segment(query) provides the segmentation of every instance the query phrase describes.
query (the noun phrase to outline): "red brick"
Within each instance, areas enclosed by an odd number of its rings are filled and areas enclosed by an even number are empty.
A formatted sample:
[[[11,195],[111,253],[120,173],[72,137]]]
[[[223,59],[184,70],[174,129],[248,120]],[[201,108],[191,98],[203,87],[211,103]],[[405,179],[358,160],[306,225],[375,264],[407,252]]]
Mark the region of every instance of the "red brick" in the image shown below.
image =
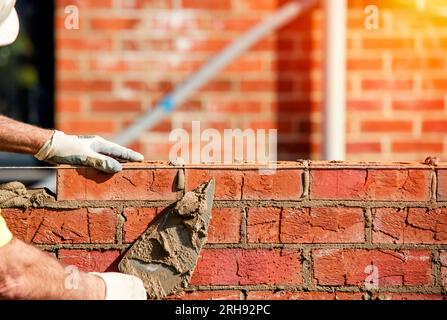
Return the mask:
[[[125,208],[123,214],[125,218],[123,229],[123,243],[131,243],[135,241],[141,234],[145,232],[152,222],[156,219],[157,215],[157,208]]]
[[[361,122],[361,131],[369,133],[389,133],[393,132],[404,133],[408,133],[412,132],[413,126],[412,121],[383,121],[385,120],[377,121],[373,121],[370,120]]]
[[[439,37],[433,38],[431,37],[424,39],[423,43],[424,47],[424,48],[431,49],[438,49],[442,48],[443,49],[447,49],[447,38],[441,36]]]
[[[215,179],[215,200],[241,200],[242,178],[242,172],[235,170],[210,170],[202,169],[204,170],[194,169],[186,169],[186,175],[185,173],[186,183],[186,190],[190,191],[213,178]]]
[[[79,71],[80,67],[79,61],[77,61],[73,59],[66,59],[58,58],[56,62],[56,68],[61,71],[72,72]]]
[[[94,133],[99,134],[112,134],[115,130],[115,126],[113,121],[109,120],[92,120],[85,119],[81,120],[74,120],[58,121],[58,129],[63,131],[68,134],[84,134],[89,135]]]
[[[364,38],[362,41],[362,47],[365,49],[392,49],[396,50],[401,49],[412,49],[414,46],[414,39],[408,38],[407,39],[403,38]]]
[[[85,181],[86,177],[86,172],[85,168],[73,169],[64,168],[60,168],[57,172],[57,199],[61,201],[62,200],[72,200],[81,199],[85,198],[86,192],[86,185]]]
[[[78,169],[64,169],[58,170],[58,179],[57,188],[58,200],[172,200],[176,199],[176,194],[173,190],[173,185],[177,172],[176,170],[162,169],[138,169],[135,164],[133,169],[126,168],[121,172],[113,175],[101,172],[92,168]],[[73,189],[72,180],[80,180],[76,182],[77,188]]]
[[[61,262],[66,265],[74,266],[78,267],[81,271],[88,272],[117,272],[118,270],[117,266],[118,266],[120,254],[120,251],[117,250],[99,251],[75,250],[59,249],[58,252],[58,257]]]
[[[444,289],[445,291],[447,288],[447,251],[443,250],[441,252],[440,250],[440,255],[441,273],[441,277],[440,282]]]
[[[431,120],[429,121],[423,121],[422,127],[422,131],[425,132],[443,133],[447,133],[447,121],[445,120]]]
[[[413,80],[404,80],[398,79],[400,80],[363,80],[362,83],[362,89],[366,91],[374,91],[393,90],[391,91],[398,90],[411,90],[413,87]]]
[[[363,142],[359,143],[348,143],[347,146],[347,153],[353,154],[358,153],[379,153],[382,151],[382,147],[380,143],[379,142],[375,143],[376,142],[370,143]]]
[[[91,19],[91,28],[96,31],[106,30],[107,31],[118,31],[132,29],[142,22],[138,19],[130,18],[123,18],[113,17],[103,18],[95,17]]]
[[[64,98],[58,97],[56,103],[56,112],[65,113],[77,113],[81,111],[81,100],[78,98]]]
[[[260,58],[251,58],[251,60],[248,60],[248,58],[239,58],[233,62],[223,70],[223,74],[226,75],[232,75],[244,73],[248,73],[263,72],[265,68],[264,67],[264,61]]]
[[[240,0],[236,2],[244,9],[249,11],[250,12],[254,11],[267,10],[269,11],[277,8],[280,1],[276,0]]]
[[[438,184],[437,197],[438,201],[447,201],[447,170],[445,169],[439,169],[438,171],[437,169]]]
[[[234,84],[230,81],[222,80],[217,80],[207,83],[203,88],[202,86],[201,91],[206,92],[226,92],[231,90],[233,85]],[[220,42],[220,46],[225,46],[226,42],[227,41],[223,42]]]
[[[208,243],[238,243],[240,240],[241,216],[241,209],[235,208],[213,208],[212,214],[212,218],[210,222],[208,233]]]
[[[232,31],[243,32],[257,23],[259,21],[255,18],[247,17],[238,17],[230,16],[225,18],[219,19],[219,24],[216,24],[217,29],[216,31],[226,30],[228,31]],[[195,1],[199,1],[201,0],[197,0]]]
[[[347,66],[348,70],[353,71],[359,70],[363,71],[374,70],[381,70],[383,67],[383,63],[382,59],[375,58],[371,59],[359,58],[360,59],[349,58],[347,62]]]
[[[300,285],[302,281],[301,276],[301,255],[299,251],[289,250],[276,250],[258,249],[254,250],[234,249],[204,249],[202,252],[195,270],[192,277],[191,284],[196,285],[271,285],[275,284],[292,285]]]
[[[382,101],[377,99],[375,100],[366,100],[348,99],[347,103],[347,107],[348,111],[380,111],[382,107]]]
[[[379,294],[374,294],[372,298],[374,300],[447,300],[447,296],[444,294],[435,294],[413,293],[381,293]]]
[[[363,209],[359,208],[335,208],[312,208],[296,209],[284,208],[281,215],[281,243],[361,243],[365,241],[364,226],[364,214]]]
[[[32,241],[38,229],[40,224],[43,219],[44,211],[43,209],[28,210],[16,209],[2,209],[1,215],[3,216],[6,221],[9,228],[15,237],[19,239],[28,243]]]
[[[207,109],[211,112],[224,113],[236,114],[243,113],[258,113],[262,112],[262,108],[263,106],[262,102],[256,101],[223,101],[219,103],[215,103],[207,105]]]
[[[418,169],[414,169],[396,170],[392,169],[386,170],[361,170],[347,169],[343,170],[329,169],[311,169],[311,199],[318,199],[370,200],[408,201],[426,201],[430,200],[430,170]]]
[[[223,290],[218,291],[205,291],[183,292],[179,293],[168,297],[168,299],[173,300],[241,300],[241,291]]]
[[[242,192],[242,200],[298,200],[301,198],[303,189],[302,176],[303,170],[285,170],[277,169],[273,175],[266,175],[262,174],[257,170],[244,172],[244,180]]]
[[[378,268],[379,283],[379,287],[398,286],[407,286],[424,285],[429,286],[433,284],[432,273],[432,257],[429,250],[401,250],[397,251],[387,250],[371,250],[371,251],[360,249],[324,249],[320,250],[316,250],[312,253],[314,262],[313,269],[315,282],[320,285],[329,285],[333,286],[344,285],[350,285],[364,287],[365,281],[370,274],[364,272],[368,266],[373,265]]]
[[[169,1],[161,0],[133,0],[131,1],[123,1],[119,4],[122,8],[129,9],[143,9],[147,7],[158,9],[168,9],[173,7]]]
[[[112,8],[112,0],[57,0],[57,5],[61,7],[65,7],[71,5],[75,5],[80,8],[82,9],[86,9],[95,8],[93,9],[102,8]]]
[[[24,211],[17,209],[5,209],[2,213],[15,236],[24,241],[39,244],[69,244],[92,243],[114,243],[116,231],[116,215],[112,209],[91,209],[59,210],[31,208]]]
[[[403,58],[399,57],[397,58],[393,58],[392,64],[393,70],[399,71],[403,70],[408,72],[410,70],[423,71],[440,69],[444,69],[445,65],[445,60],[441,58]]]
[[[112,82],[108,80],[94,80],[70,79],[58,79],[57,84],[57,89],[61,92],[69,93],[90,92],[108,92],[112,90]]]
[[[393,109],[399,111],[418,111],[425,112],[431,110],[436,110],[440,111],[444,110],[444,100],[440,99],[431,100],[429,99],[410,99],[408,100],[397,100],[393,101]]]
[[[281,209],[277,208],[251,208],[248,210],[247,223],[247,231],[248,241],[254,243],[279,243],[279,232]]]
[[[137,112],[141,111],[141,101],[131,101],[113,100],[107,101],[109,100],[93,100],[91,106],[91,110],[94,112]]]
[[[336,292],[335,295],[335,300],[364,300],[365,296],[363,293],[359,292]]]
[[[445,78],[439,78],[435,79],[429,78],[431,79],[425,79],[425,81],[423,83],[423,89],[428,91],[429,90],[445,92],[443,91],[447,90],[447,79]],[[442,69],[444,69],[444,67],[439,68]]]
[[[275,292],[265,291],[249,291],[247,294],[247,300],[363,300],[363,293],[355,292],[305,292],[279,291]]]
[[[173,184],[177,174],[176,170],[167,170],[163,169],[157,170],[134,169],[126,170],[112,176],[93,169],[87,169],[86,192],[86,200],[175,200],[176,194],[173,190]]]
[[[414,244],[425,243],[442,244],[447,241],[447,209],[442,209],[428,210],[424,208],[412,208],[405,210],[387,208],[373,209],[373,243],[392,243],[407,244],[416,243]]]
[[[199,0],[183,0],[182,5],[183,8],[192,9],[196,9],[217,10],[230,10],[231,8],[231,0],[213,0],[212,2]]]
[[[407,141],[393,141],[391,148],[392,152],[399,153],[403,153],[426,152],[430,152],[438,154],[443,152],[444,146],[442,141],[437,142],[415,141],[411,141],[405,140]]]
[[[113,46],[113,42],[111,37],[96,37],[92,38],[84,37],[72,37],[73,32],[70,37],[66,37],[58,35],[56,37],[56,41],[57,51],[60,52],[73,51],[77,52],[82,51],[106,51],[111,50]]]
[[[116,239],[115,239],[117,223],[117,216],[115,212],[111,209],[97,208],[88,208],[88,224],[90,236],[90,243],[114,243]]]

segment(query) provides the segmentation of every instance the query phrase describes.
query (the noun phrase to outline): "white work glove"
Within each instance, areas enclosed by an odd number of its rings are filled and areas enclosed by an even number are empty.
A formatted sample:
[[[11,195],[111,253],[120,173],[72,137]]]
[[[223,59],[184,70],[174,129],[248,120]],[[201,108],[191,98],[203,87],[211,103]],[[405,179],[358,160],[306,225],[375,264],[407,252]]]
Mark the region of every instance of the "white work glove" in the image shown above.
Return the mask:
[[[109,173],[116,173],[122,171],[122,166],[115,158],[130,161],[139,162],[144,160],[143,155],[97,136],[83,136],[67,135],[60,131],[56,130],[53,136],[39,151],[35,156],[37,159],[54,164],[62,164],[83,165],[90,166],[102,171]]]
[[[146,291],[141,280],[137,277],[125,274],[119,273],[89,273],[100,278],[104,281],[106,289],[106,293],[105,300],[147,300],[147,296]]]

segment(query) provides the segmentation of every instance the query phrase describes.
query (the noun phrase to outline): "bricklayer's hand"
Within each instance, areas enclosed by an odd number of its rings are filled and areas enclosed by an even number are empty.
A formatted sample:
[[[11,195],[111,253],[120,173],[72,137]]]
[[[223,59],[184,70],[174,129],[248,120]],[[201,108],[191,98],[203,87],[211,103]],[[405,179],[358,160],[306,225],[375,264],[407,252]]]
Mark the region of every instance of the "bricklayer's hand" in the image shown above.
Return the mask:
[[[54,164],[64,164],[83,165],[90,166],[102,171],[110,173],[116,173],[122,170],[122,165],[115,159],[120,159],[128,161],[140,162],[144,160],[143,155],[97,136],[81,136],[67,135],[60,131],[55,131],[54,135],[44,145],[35,156],[37,159]]]

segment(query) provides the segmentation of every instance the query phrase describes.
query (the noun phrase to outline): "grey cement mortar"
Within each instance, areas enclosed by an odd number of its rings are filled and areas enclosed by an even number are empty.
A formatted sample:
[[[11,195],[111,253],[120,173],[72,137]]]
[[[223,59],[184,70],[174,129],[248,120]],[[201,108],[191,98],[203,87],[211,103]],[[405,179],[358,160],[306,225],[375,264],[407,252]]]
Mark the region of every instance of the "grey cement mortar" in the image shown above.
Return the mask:
[[[47,194],[44,189],[34,190],[27,190],[23,184],[19,182],[9,182],[11,183],[1,184],[0,187],[0,203],[2,207],[7,207],[11,208],[15,207],[22,208],[34,207],[38,207],[50,202],[55,201],[54,197]]]
[[[134,243],[119,264],[119,268],[121,272],[137,276],[142,280],[148,294],[149,298],[156,299],[163,298],[187,287],[201,250],[207,239],[207,233],[211,214],[214,191],[214,182],[213,180],[186,194],[174,205],[168,208],[166,212]]]
[[[383,207],[390,208],[421,208],[434,209],[447,207],[447,201],[384,201],[354,200],[317,200],[312,199],[308,200],[214,200],[214,208],[240,208],[265,207],[288,208],[298,208],[333,207],[349,207],[374,208],[379,208]],[[123,200],[113,201],[104,200],[94,201],[67,200],[61,201],[55,201],[52,196],[46,195],[47,198],[31,204],[35,207],[62,209],[95,208],[115,208],[119,209],[135,207],[148,208],[155,207],[153,208],[166,207],[172,204],[172,201],[157,201],[133,200],[127,201]],[[0,207],[7,208],[13,208],[18,206],[10,205],[12,206],[3,205],[0,201]],[[31,192],[45,192],[42,190],[28,191]]]

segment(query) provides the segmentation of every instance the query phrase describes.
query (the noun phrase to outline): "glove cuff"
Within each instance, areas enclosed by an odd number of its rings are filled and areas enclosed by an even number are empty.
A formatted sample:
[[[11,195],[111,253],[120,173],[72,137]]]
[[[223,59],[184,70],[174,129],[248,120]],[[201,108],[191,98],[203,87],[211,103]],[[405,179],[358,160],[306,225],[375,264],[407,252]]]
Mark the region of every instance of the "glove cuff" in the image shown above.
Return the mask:
[[[9,229],[8,228],[5,221],[1,215],[0,216],[0,248],[6,245],[12,240],[13,236]],[[1,209],[0,211],[1,213]]]
[[[42,147],[42,148],[33,156],[39,160],[43,161],[51,157],[51,153],[53,149],[54,141],[55,140],[65,135],[62,131],[54,130],[54,133],[51,139],[48,140]]]
[[[89,274],[96,276],[100,278],[104,281],[106,289],[105,300],[147,300],[147,295],[142,282],[140,279],[129,275],[117,273],[97,273],[93,272]]]

